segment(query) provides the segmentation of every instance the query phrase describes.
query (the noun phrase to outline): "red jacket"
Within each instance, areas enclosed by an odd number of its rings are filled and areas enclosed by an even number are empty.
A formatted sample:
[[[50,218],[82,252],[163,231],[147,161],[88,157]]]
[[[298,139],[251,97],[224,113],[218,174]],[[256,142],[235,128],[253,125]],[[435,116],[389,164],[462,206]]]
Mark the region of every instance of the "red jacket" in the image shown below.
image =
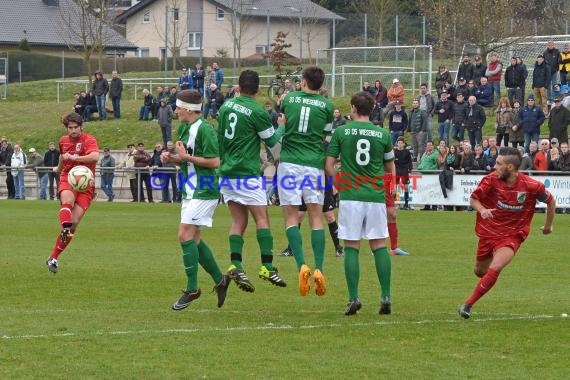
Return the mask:
[[[502,67],[496,74],[487,76],[489,82],[500,82],[501,80],[502,74],[503,72]],[[496,70],[499,65],[503,66],[502,65],[502,63],[498,60],[493,63],[494,62],[489,62],[488,66],[487,67],[487,72],[491,72]]]
[[[536,154],[534,161],[534,169],[544,171],[548,170],[548,152],[540,151]]]

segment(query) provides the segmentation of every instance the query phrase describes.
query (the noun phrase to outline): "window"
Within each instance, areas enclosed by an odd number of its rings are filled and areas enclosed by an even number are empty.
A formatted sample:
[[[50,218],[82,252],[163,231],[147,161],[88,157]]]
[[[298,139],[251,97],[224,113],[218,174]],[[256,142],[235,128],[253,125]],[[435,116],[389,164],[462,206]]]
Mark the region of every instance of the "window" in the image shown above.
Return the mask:
[[[138,57],[149,57],[150,55],[150,49],[148,48],[139,48],[137,54]]]
[[[219,20],[220,21],[225,19],[225,13],[224,9],[220,8],[217,8],[217,20]]]
[[[150,23],[150,11],[146,11],[143,15],[143,23]]]
[[[173,18],[175,22],[179,21],[179,10],[178,8],[174,8],[173,11]]]
[[[202,45],[202,36],[200,32],[189,32],[188,37],[188,49],[191,50],[196,50],[201,49]]]
[[[257,45],[255,49],[255,53],[260,54],[264,54],[266,53],[267,49],[266,45]]]

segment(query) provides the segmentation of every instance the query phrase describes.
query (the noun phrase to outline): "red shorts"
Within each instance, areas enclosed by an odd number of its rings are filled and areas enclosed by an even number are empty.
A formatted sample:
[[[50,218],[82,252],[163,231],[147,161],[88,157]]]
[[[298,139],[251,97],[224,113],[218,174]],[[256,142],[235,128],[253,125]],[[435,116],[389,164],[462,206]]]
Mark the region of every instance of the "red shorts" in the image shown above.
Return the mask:
[[[479,238],[476,261],[480,262],[485,261],[493,257],[493,253],[500,248],[504,247],[508,247],[512,248],[515,254],[524,240],[521,240],[521,238],[516,236],[507,236],[493,239],[489,238]]]
[[[64,190],[69,190],[74,193],[75,203],[84,210],[86,211],[90,206],[94,196],[95,188],[93,185],[88,190],[84,192],[80,192],[74,191],[70,185],[65,181],[61,180],[58,187],[58,195]]]

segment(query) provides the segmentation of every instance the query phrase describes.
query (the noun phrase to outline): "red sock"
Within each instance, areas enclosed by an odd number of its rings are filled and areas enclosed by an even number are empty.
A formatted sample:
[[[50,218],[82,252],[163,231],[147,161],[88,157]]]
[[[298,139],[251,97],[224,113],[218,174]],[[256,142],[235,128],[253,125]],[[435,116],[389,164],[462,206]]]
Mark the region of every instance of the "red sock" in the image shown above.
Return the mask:
[[[396,222],[389,222],[388,224],[388,228],[391,246],[392,251],[398,247],[398,231]]]
[[[62,204],[60,209],[59,214],[60,225],[63,226],[63,223],[71,223],[72,217],[72,211],[71,211],[73,206],[70,204]]]
[[[67,240],[64,242],[61,241],[61,237],[59,235],[56,241],[56,242],[56,243],[54,247],[50,256],[51,259],[55,259],[57,260],[60,254],[64,251],[71,241],[73,236],[69,236]]]
[[[486,273],[479,281],[474,290],[472,294],[465,302],[465,304],[472,305],[476,302],[493,287],[496,282],[498,278],[500,273],[490,268],[489,268]]]

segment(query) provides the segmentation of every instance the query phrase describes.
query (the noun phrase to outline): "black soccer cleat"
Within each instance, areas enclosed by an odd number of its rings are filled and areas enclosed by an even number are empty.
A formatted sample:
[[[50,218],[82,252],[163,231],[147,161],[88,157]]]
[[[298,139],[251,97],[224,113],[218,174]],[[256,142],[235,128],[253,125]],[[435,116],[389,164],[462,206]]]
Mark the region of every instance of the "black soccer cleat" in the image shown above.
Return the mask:
[[[236,267],[237,266],[231,265],[227,273],[227,274],[236,284],[242,291],[249,292],[254,292],[255,288],[243,270]]]
[[[58,262],[56,259],[48,258],[48,259],[46,262],[47,267],[50,272],[55,274],[56,273],[58,272]]]
[[[381,300],[379,312],[380,315],[390,315],[391,313],[391,300],[390,296],[385,296],[381,298]]]
[[[362,305],[359,299],[357,298],[356,298],[347,304],[347,308],[345,312],[345,315],[348,316],[352,315],[356,315],[359,310],[361,309]]]
[[[472,305],[466,304],[462,304],[460,307],[458,312],[461,317],[465,319],[469,319],[471,315],[471,311]]]
[[[218,300],[217,304],[218,308],[222,307],[225,301],[227,295],[227,291],[230,284],[230,279],[228,275],[227,274],[223,274],[221,279],[219,283],[215,285],[213,289],[217,294]]]
[[[73,235],[71,231],[72,223],[70,222],[65,222],[63,223],[62,224],[62,230],[60,234],[60,240],[64,243],[68,241],[70,237],[74,236]]]
[[[198,291],[193,292],[187,291],[183,291],[182,295],[177,302],[172,305],[172,310],[176,311],[181,310],[189,306],[189,304],[193,301],[197,299],[201,296],[201,289],[196,290]]]
[[[289,257],[293,256],[293,253],[290,247],[288,246],[278,255],[282,256]]]

